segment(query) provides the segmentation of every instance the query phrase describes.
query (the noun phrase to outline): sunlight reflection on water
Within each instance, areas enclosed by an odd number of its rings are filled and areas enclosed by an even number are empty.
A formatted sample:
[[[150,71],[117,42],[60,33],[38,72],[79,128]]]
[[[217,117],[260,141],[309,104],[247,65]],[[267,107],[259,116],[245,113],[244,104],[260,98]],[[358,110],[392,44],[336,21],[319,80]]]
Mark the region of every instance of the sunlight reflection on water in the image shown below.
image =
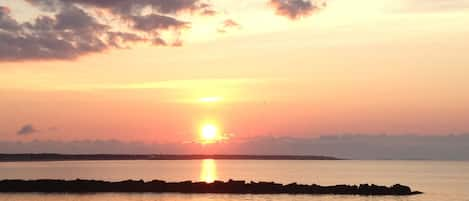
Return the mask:
[[[204,159],[206,160],[202,160],[201,166],[200,181],[204,181],[208,183],[210,183],[214,182],[217,178],[217,171],[216,164],[215,160],[211,159]]]

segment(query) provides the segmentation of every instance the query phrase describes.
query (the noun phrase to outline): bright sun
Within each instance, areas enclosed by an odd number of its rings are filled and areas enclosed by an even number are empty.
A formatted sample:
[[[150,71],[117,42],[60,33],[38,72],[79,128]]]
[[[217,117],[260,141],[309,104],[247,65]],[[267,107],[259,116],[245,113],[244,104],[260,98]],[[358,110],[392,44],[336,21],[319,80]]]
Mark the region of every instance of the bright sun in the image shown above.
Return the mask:
[[[218,135],[218,130],[216,126],[209,124],[202,126],[201,135],[201,137],[203,141],[208,142],[212,142],[216,140]]]

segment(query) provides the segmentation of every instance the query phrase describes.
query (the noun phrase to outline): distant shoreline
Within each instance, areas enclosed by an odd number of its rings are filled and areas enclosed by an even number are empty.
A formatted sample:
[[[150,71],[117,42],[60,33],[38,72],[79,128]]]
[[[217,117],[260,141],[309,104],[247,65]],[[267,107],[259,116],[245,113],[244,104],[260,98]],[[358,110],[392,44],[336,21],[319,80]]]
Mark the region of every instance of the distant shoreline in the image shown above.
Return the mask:
[[[109,160],[201,160],[206,159],[229,160],[345,160],[340,158],[325,156],[303,155],[184,155],[162,154],[144,154],[138,155],[116,154],[0,154],[0,162],[23,162],[46,161],[91,161],[100,160],[104,161]]]

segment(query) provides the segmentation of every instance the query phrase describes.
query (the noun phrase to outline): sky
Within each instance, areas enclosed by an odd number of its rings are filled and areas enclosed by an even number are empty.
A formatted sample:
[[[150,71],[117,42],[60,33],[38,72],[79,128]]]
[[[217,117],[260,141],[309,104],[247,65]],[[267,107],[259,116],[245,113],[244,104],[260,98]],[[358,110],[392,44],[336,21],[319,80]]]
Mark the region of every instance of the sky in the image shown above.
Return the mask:
[[[216,127],[220,143],[228,143],[237,139],[254,139],[265,136],[307,138],[331,135],[396,135],[411,134],[425,136],[469,133],[469,37],[469,0],[326,0],[318,1],[296,0],[123,0],[118,2],[90,0],[0,0],[0,141],[47,141],[118,140],[124,142],[169,143],[193,143],[199,141],[201,131],[207,124]]]

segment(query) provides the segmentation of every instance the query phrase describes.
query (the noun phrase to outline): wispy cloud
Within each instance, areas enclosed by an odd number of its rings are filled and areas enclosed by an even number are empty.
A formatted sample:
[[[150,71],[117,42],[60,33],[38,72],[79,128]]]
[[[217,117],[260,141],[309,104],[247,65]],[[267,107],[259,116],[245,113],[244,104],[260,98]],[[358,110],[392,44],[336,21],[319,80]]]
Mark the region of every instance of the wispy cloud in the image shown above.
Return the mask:
[[[237,22],[232,19],[228,19],[224,21],[223,22],[217,30],[220,33],[225,33],[229,31],[229,30],[236,29],[240,29],[241,27],[241,25]]]

